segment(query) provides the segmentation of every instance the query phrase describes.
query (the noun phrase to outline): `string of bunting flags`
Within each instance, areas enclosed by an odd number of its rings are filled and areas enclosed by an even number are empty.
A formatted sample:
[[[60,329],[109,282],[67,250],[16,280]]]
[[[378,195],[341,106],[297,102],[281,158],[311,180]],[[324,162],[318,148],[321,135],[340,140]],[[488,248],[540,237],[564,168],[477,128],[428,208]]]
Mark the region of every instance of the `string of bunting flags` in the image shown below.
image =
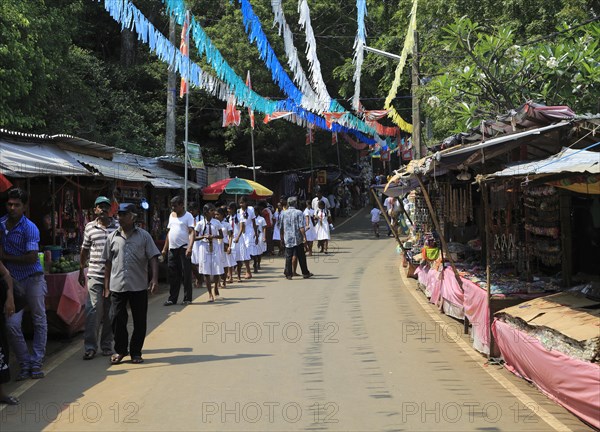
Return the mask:
[[[413,49],[415,40],[414,35],[416,28],[416,17],[418,0],[413,0],[413,3],[410,14],[410,20],[406,35],[405,42],[401,54],[399,63],[395,71],[395,77],[389,92],[384,103],[384,108],[388,111],[388,115],[396,125],[398,125],[403,130],[412,133],[412,125],[406,122],[394,108],[391,103],[396,96],[401,81],[402,73],[409,52]]]
[[[244,82],[233,70],[194,17],[192,15],[190,23],[190,34],[200,54],[204,56],[215,72],[230,88],[230,93],[234,94],[238,103],[251,107],[255,110],[269,114],[275,111],[293,112],[294,116],[289,116],[289,120],[302,122],[305,126],[310,123],[321,129],[327,129],[325,119],[300,107],[292,99],[286,99],[274,102],[274,107],[270,104],[265,110],[262,103],[274,101],[268,101],[249,89]],[[169,14],[173,15],[178,25],[184,25],[186,9],[183,0],[163,0]],[[362,141],[373,143],[373,139],[369,138],[359,131],[357,127],[351,127],[335,124],[331,127],[334,132],[339,132],[343,131],[353,134]],[[375,134],[371,128],[369,134]],[[109,3],[115,0],[104,0]],[[122,3],[128,0],[117,0]]]
[[[358,112],[360,104],[360,91],[362,68],[364,57],[364,47],[366,44],[366,30],[364,21],[367,14],[367,9],[366,0],[357,0],[357,26],[358,24],[357,33],[353,47],[355,51],[353,59],[355,66],[355,71],[353,75],[353,79],[355,83],[355,89],[352,104],[353,109]]]
[[[320,113],[325,111],[319,107],[319,100],[313,97],[314,93],[311,89],[307,94],[297,88],[279,61],[269,42],[260,22],[248,0],[237,0],[241,5],[242,18],[249,41],[257,46],[260,57],[271,72],[273,81],[280,86],[281,90],[291,98],[295,103],[313,111]],[[320,99],[327,111],[340,112],[344,115],[335,117],[337,122],[343,125],[368,134],[374,134],[375,130],[349,112],[338,103],[332,100],[328,94],[324,82],[323,84],[324,92]],[[307,56],[315,55],[312,63],[318,70],[318,75],[321,82],[319,61],[316,57],[316,50],[309,49]],[[312,35],[312,29],[307,18],[307,27]],[[283,11],[280,9],[277,14],[284,19]]]
[[[310,20],[310,13],[306,0],[299,0],[300,24],[305,30],[313,90],[300,65],[297,55],[288,58],[288,64],[297,61],[298,67],[291,67],[297,80],[305,82],[299,90],[276,57],[248,0],[237,0],[241,5],[244,24],[250,40],[257,44],[261,56],[270,69],[273,78],[286,94],[286,99],[275,101],[263,97],[252,90],[249,72],[245,83],[233,70],[193,16],[186,19],[186,12],[183,0],[163,0],[169,13],[173,15],[177,23],[183,26],[181,46],[176,48],[129,0],[104,0],[104,8],[121,27],[135,32],[139,40],[148,45],[152,52],[171,69],[180,75],[182,80],[181,95],[185,94],[190,84],[228,103],[224,116],[230,123],[239,124],[241,116],[235,106],[239,104],[247,108],[251,119],[251,127],[254,128],[254,110],[265,114],[264,124],[280,117],[310,129],[313,138],[313,128],[317,127],[332,133],[332,144],[337,143],[338,132],[354,148],[361,149],[370,144],[375,155],[399,149],[388,137],[388,144],[381,145],[379,135],[400,137],[398,128],[383,126],[376,121],[387,114],[398,125],[395,109],[390,106],[383,110],[369,111],[358,109],[364,121],[350,114],[329,95],[323,82],[318,59],[316,55],[316,43]],[[200,66],[189,59],[189,39],[193,39],[195,46],[215,72],[217,77],[207,74]],[[415,34],[410,28],[416,26],[416,6],[418,0],[414,0],[408,34],[403,50],[404,64],[414,41],[410,42],[408,36]],[[364,27],[364,17],[366,13],[366,3],[362,6],[362,0],[357,0],[360,6],[359,13],[362,28],[357,35],[355,46],[363,45],[366,34]],[[282,10],[275,13],[275,20],[283,31],[289,30]],[[386,101],[387,106],[394,97],[399,83],[396,78]],[[286,51],[294,49],[290,31]],[[411,133],[413,127],[407,123],[399,128]],[[282,6],[275,7],[278,0],[271,0],[274,12]],[[329,100],[329,112],[325,108],[324,100]],[[322,115],[308,111],[309,106]],[[401,60],[396,75],[403,65]],[[360,75],[357,82],[360,93]],[[360,37],[363,43],[357,43]]]

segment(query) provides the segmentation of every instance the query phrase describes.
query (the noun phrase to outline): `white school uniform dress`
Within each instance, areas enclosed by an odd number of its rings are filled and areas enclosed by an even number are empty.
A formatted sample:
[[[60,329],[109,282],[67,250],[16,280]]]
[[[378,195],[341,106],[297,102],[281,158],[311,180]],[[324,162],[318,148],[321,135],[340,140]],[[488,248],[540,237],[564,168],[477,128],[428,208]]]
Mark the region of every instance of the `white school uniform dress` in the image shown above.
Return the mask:
[[[219,251],[219,245],[217,239],[213,239],[210,241],[207,239],[203,239],[196,242],[200,244],[199,250],[198,263],[199,273],[203,275],[220,275],[224,272],[221,260],[221,255]],[[198,236],[211,235],[218,236],[221,228],[220,222],[213,218],[209,221],[204,219],[196,224],[196,232]]]
[[[248,252],[243,239],[241,236],[237,244],[234,240],[240,234],[241,226],[237,213],[233,216],[229,216],[229,221],[232,226],[233,234],[233,241],[231,245],[232,253],[236,262],[246,261],[250,259],[250,256]]]
[[[231,224],[225,219],[221,222],[223,237],[222,241],[223,255],[222,259],[223,267],[234,267],[236,264],[235,258],[233,253],[227,253],[229,246],[229,235],[232,231]]]
[[[279,242],[281,240],[280,231],[280,221],[281,213],[278,209],[273,215],[273,241],[275,241]]]
[[[259,254],[256,242],[256,237],[254,229],[253,220],[255,223],[256,217],[253,207],[249,206],[245,209],[247,210],[238,209],[238,217],[240,221],[245,223],[245,230],[241,237],[240,241],[244,241],[246,247],[250,256],[255,256]]]
[[[199,263],[200,241],[195,241],[192,249],[191,262],[192,264],[197,266]],[[194,218],[195,222],[195,226],[197,226],[198,222],[205,220],[203,215],[199,215]],[[195,235],[198,236],[198,234],[196,231]]]
[[[256,255],[262,255],[267,249],[266,242],[264,238],[266,227],[266,220],[260,215],[256,217],[256,221],[258,229],[259,242],[257,246],[258,254]]]
[[[305,224],[305,232],[307,241],[313,241],[317,240],[317,235],[315,227],[312,220],[314,215],[314,210],[306,208],[303,213]],[[307,216],[308,218],[308,222],[306,222]]]
[[[319,209],[316,213],[317,222],[315,224],[317,236],[317,240],[330,240],[330,229],[328,220],[329,212],[327,209],[323,210]]]

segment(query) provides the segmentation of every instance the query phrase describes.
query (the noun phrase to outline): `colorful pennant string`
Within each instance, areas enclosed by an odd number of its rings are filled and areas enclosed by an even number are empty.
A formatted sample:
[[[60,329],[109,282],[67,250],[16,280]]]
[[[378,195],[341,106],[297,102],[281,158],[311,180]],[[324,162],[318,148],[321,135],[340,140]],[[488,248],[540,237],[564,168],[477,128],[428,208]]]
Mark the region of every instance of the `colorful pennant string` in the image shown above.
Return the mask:
[[[247,87],[242,78],[237,75],[230,66],[194,17],[192,15],[190,26],[190,31],[199,53],[205,55],[206,59],[217,75],[227,84],[239,103],[261,112],[269,114],[275,111],[291,111],[295,114],[295,118],[305,123],[312,124],[322,129],[327,129],[325,119],[303,109],[291,99],[282,100],[274,103],[261,97]],[[365,142],[374,142],[373,140],[364,136],[360,131],[364,129],[364,133],[375,134],[375,131],[363,122],[358,120],[348,125],[334,124],[332,130],[336,132],[345,131],[354,135]],[[176,22],[180,25],[184,24],[185,14],[185,5],[183,0],[163,0],[169,13],[175,17]],[[121,3],[128,0],[115,0]],[[344,109],[340,105],[338,111]],[[109,3],[114,0],[104,0]],[[262,106],[268,102],[268,106]]]
[[[392,100],[396,97],[398,89],[400,85],[403,69],[405,65],[408,54],[413,49],[415,40],[414,38],[414,34],[416,30],[416,17],[418,0],[413,0],[409,25],[407,31],[404,45],[401,53],[401,57],[398,65],[395,71],[395,77],[390,90],[387,96],[383,107],[388,110],[388,115],[396,125],[406,132],[412,133],[412,125],[406,122],[395,109],[391,104]]]
[[[353,61],[356,67],[353,77],[355,84],[355,90],[352,102],[353,109],[358,112],[360,103],[360,90],[362,67],[364,56],[364,47],[366,44],[366,38],[365,17],[367,13],[367,9],[366,0],[357,0],[357,22],[358,26],[357,33],[353,47],[355,50]]]

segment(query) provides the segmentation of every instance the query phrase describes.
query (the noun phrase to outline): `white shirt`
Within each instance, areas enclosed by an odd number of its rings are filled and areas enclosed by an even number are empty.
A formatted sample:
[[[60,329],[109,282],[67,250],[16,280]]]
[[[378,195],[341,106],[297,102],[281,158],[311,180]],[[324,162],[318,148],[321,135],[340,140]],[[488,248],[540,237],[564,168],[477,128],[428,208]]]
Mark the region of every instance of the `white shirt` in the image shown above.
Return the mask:
[[[191,213],[187,212],[181,217],[170,215],[167,227],[169,231],[168,230],[169,249],[177,249],[183,246],[187,246],[189,242],[189,228],[194,228],[194,218]]]
[[[195,230],[198,237],[210,235],[217,238],[222,227],[221,223],[217,219],[213,218],[208,223],[204,217],[203,219],[196,224]],[[199,241],[208,242],[208,239],[203,239]]]
[[[245,222],[245,231],[244,233],[246,237],[253,240],[255,236],[254,226],[252,220],[256,219],[254,208],[249,205],[246,210],[238,209],[238,216],[240,223]]]
[[[381,211],[377,208],[373,208],[370,213],[371,213],[371,221],[372,223],[376,223],[380,221],[380,219]]]
[[[312,207],[315,212],[318,210],[319,210],[318,203],[319,203],[319,199],[320,198],[316,197],[312,200],[311,205]],[[330,204],[328,199],[324,196],[320,199],[325,203],[325,208],[328,209],[330,208]]]

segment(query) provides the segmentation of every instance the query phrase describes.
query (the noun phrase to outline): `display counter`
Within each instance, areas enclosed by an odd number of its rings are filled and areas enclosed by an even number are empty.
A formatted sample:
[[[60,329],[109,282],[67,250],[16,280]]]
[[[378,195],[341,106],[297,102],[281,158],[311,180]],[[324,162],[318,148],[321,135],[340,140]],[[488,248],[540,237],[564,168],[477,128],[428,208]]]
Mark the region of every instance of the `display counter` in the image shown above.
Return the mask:
[[[462,290],[451,267],[442,268],[441,264],[436,268],[426,264],[422,264],[414,271],[419,284],[431,303],[437,306],[442,312],[459,320],[467,318],[472,327],[473,346],[477,351],[490,355],[490,318],[495,311],[541,296],[551,293],[519,294],[493,294],[488,303],[488,293],[483,287],[469,279],[461,276]],[[494,351],[492,355],[498,354]]]

